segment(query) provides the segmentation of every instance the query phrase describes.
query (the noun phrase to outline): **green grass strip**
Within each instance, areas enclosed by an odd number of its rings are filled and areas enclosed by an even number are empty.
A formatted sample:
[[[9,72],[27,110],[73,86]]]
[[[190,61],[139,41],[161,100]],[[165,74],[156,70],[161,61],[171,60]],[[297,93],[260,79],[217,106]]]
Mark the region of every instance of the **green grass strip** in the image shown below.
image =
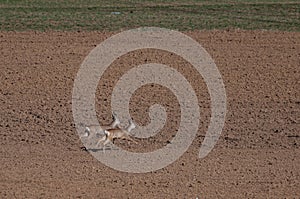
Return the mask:
[[[60,0],[52,1],[38,0],[0,0],[0,29],[3,31],[11,31],[38,30],[42,31],[51,30],[101,30],[114,31],[144,26],[154,26],[180,30],[241,28],[248,30],[259,29],[293,31],[300,31],[300,1],[282,1],[270,0],[260,1],[248,0],[224,1],[184,0],[173,0],[131,1],[119,0],[121,1],[97,0],[68,0],[64,1]]]

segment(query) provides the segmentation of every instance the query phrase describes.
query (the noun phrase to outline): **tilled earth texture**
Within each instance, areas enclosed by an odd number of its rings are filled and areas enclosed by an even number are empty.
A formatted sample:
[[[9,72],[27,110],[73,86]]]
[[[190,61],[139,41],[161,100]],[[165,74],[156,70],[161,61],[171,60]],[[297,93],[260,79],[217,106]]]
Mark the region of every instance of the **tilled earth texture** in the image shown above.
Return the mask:
[[[203,159],[198,158],[199,148],[204,138],[210,121],[211,111],[210,97],[204,80],[187,61],[173,53],[152,49],[145,49],[131,52],[115,60],[109,67],[101,78],[97,87],[95,104],[98,119],[101,124],[111,123],[111,93],[118,79],[131,68],[144,63],[162,63],[174,68],[187,78],[195,90],[199,103],[201,119],[197,135],[189,149],[176,161],[163,169],[143,174],[137,174],[118,171],[104,165],[85,150],[76,130],[72,114],[72,92],[74,80],[82,62],[92,49],[114,33],[92,32],[0,32],[1,71],[0,76],[0,161],[0,198],[66,198],[70,197],[87,198],[223,198],[298,198],[300,194],[300,45],[300,33],[288,32],[225,30],[223,31],[184,32],[200,43],[213,58],[221,74],[226,88],[227,102],[227,112],[225,124],[221,135],[213,150]],[[116,140],[115,144],[127,150],[137,152],[149,152],[167,145],[175,134],[180,122],[180,106],[175,96],[165,87],[155,84],[140,87],[130,98],[130,115],[138,125],[146,125],[150,122],[149,107],[157,102],[166,108],[168,117],[164,128],[156,135],[147,139],[134,138],[137,143],[124,140]]]

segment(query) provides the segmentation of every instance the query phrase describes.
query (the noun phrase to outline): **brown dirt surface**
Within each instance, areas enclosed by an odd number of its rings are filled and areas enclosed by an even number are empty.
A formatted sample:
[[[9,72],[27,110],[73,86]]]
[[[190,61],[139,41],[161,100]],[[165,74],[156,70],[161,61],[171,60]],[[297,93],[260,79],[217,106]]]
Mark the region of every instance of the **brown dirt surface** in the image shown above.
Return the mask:
[[[174,163],[160,170],[144,174],[134,174],[117,171],[105,166],[84,150],[76,131],[72,115],[72,91],[74,80],[81,63],[92,49],[113,33],[92,32],[0,32],[1,71],[0,76],[0,161],[0,198],[67,198],[71,197],[86,198],[197,198],[295,198],[300,196],[300,48],[300,33],[289,32],[225,30],[223,31],[202,31],[186,33],[197,41],[210,53],[221,73],[226,89],[228,109],[224,128],[215,148],[203,159],[198,159],[199,148],[209,124],[210,112],[210,98],[205,84],[201,76],[197,75],[186,61],[171,53],[150,49],[132,52],[119,58],[110,66],[101,79],[98,86],[96,104],[98,119],[102,124],[111,122],[110,111],[110,96],[117,79],[130,67],[143,63],[159,62],[172,66],[189,79],[197,94],[201,111],[200,127],[196,138],[186,153]],[[130,111],[133,118],[140,126],[149,123],[147,115],[148,108],[151,104],[159,102],[167,108],[168,120],[163,130],[157,135],[148,139],[136,139],[138,145],[116,140],[116,144],[135,152],[151,151],[165,145],[176,133],[180,117],[179,105],[172,93],[158,85],[148,85],[139,89],[133,96],[130,102]]]

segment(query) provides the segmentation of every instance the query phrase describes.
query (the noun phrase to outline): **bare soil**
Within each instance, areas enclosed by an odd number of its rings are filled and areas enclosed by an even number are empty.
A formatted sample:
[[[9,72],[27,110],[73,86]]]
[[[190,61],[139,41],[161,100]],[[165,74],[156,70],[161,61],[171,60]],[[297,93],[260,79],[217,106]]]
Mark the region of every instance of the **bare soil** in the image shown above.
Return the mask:
[[[200,43],[212,56],[221,73],[226,87],[228,111],[224,128],[221,136],[212,152],[203,159],[198,159],[199,147],[205,135],[210,117],[210,98],[204,81],[185,60],[173,54],[152,49],[136,51],[119,58],[111,65],[99,82],[96,105],[99,122],[105,124],[110,123],[110,95],[117,79],[131,67],[143,63],[157,62],[167,64],[175,68],[189,79],[197,94],[201,111],[201,124],[196,138],[186,153],[178,160],[164,169],[144,174],[133,174],[116,171],[102,164],[85,151],[75,129],[71,108],[73,83],[80,65],[89,52],[112,33],[92,32],[0,32],[0,83],[0,194],[1,198],[65,198],[69,197],[88,198],[224,198],[298,198],[300,194],[300,33],[289,32],[224,30],[225,31],[202,31],[186,33]],[[152,151],[165,145],[176,133],[180,117],[179,105],[172,93],[158,85],[148,85],[139,89],[133,96],[130,103],[131,107],[130,111],[133,118],[138,124],[145,125],[150,121],[147,112],[150,105],[158,102],[167,107],[168,120],[163,130],[157,135],[149,139],[135,139],[139,144],[134,144],[124,141],[116,141],[117,145],[136,152]]]

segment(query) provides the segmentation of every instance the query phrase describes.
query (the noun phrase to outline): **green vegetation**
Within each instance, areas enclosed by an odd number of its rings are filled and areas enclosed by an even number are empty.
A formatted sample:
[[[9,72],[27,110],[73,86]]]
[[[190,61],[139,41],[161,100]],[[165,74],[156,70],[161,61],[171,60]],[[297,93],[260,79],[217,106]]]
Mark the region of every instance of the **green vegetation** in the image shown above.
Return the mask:
[[[111,31],[134,28],[144,26],[153,26],[162,27],[180,30],[211,29],[239,28],[244,29],[267,29],[291,31],[300,31],[300,4],[299,0],[290,1],[268,0],[261,1],[249,0],[214,0],[210,1],[206,0],[149,0],[147,1],[135,0],[54,0],[50,1],[42,0],[0,0],[0,30],[69,30],[106,30]]]

